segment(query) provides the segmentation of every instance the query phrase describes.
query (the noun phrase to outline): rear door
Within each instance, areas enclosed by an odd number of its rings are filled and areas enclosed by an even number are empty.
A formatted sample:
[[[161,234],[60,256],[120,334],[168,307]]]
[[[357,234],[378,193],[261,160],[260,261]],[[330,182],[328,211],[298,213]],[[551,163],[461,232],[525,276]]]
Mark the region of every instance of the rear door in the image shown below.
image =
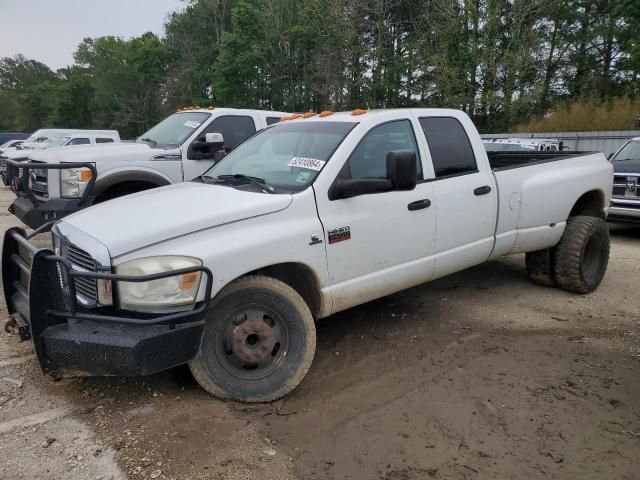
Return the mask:
[[[494,178],[486,157],[474,149],[461,120],[452,116],[428,116],[419,118],[422,130],[426,138],[435,175],[431,182],[433,187],[436,237],[435,242],[435,268],[434,277],[440,277],[483,262],[488,258],[493,247],[497,213],[497,194]]]
[[[333,311],[338,311],[403,289],[429,280],[433,272],[433,254],[435,231],[435,212],[429,207],[433,194],[433,183],[423,181],[422,156],[417,144],[415,132],[421,126],[411,119],[403,118],[376,125],[366,133],[350,155],[338,176],[344,179],[369,178],[386,178],[386,159],[388,152],[396,150],[410,150],[416,152],[418,158],[417,173],[420,182],[413,191],[389,191],[332,200],[326,191],[316,193],[318,212],[324,227],[330,287],[333,300]]]

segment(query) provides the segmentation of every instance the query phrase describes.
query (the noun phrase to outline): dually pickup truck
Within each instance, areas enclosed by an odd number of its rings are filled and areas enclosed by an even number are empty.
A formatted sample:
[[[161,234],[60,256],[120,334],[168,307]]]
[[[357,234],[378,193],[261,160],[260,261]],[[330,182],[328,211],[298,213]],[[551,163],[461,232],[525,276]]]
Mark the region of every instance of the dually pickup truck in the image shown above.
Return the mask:
[[[47,222],[58,219],[91,205],[122,196],[156,187],[194,179],[211,166],[223,154],[231,150],[263,128],[280,120],[285,113],[269,111],[216,108],[199,108],[191,107],[172,114],[138,138],[136,142],[103,145],[99,148],[83,147],[37,151],[30,153],[28,162],[5,159],[7,165],[6,184],[11,185],[17,197],[8,210],[31,228],[37,228]]]
[[[181,183],[134,194],[85,209],[58,222],[52,227],[53,250],[35,248],[25,231],[15,227],[5,234],[2,267],[6,301],[23,338],[32,337],[42,370],[53,375],[146,375],[186,363],[201,386],[216,397],[252,402],[272,401],[286,395],[302,381],[314,358],[316,339],[315,320],[357,305],[505,255],[525,252],[527,271],[535,282],[585,294],[599,286],[609,262],[609,236],[605,221],[612,188],[612,166],[601,153],[501,152],[488,155],[471,120],[461,111],[444,109],[403,109],[294,115],[254,135],[193,182]]]

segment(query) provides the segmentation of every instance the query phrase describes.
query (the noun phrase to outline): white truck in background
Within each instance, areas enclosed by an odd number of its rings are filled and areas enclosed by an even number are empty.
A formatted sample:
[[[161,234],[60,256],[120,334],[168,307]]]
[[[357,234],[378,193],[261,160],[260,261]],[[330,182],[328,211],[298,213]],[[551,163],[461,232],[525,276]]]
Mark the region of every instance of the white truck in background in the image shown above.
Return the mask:
[[[26,140],[19,146],[3,149],[0,153],[0,176],[3,177],[5,185],[10,185],[11,182],[6,178],[6,161],[11,160],[15,162],[25,162],[34,151],[70,146],[83,145],[95,145],[113,143],[120,143],[121,139],[117,130],[76,130],[50,129],[48,130],[40,130],[32,135],[33,141]]]
[[[10,206],[10,211],[31,228],[36,228],[49,221],[61,218],[88,206],[118,197],[160,186],[191,180],[199,176],[226,153],[265,127],[279,121],[285,112],[220,108],[182,109],[168,117],[139,137],[136,141],[94,148],[55,149],[29,152],[29,163],[14,164],[8,173],[18,199]],[[37,175],[36,183],[28,180]]]
[[[272,401],[286,395],[302,381],[313,360],[316,341],[315,320],[504,255],[526,253],[527,272],[534,282],[584,294],[596,289],[605,275],[609,254],[609,236],[605,221],[612,188],[612,166],[601,153],[503,152],[487,154],[472,121],[461,110],[399,109],[295,115],[258,133],[193,181],[151,190],[90,207],[55,223],[52,230],[53,250],[35,248],[25,231],[15,227],[5,234],[2,269],[6,302],[24,339],[32,337],[42,370],[53,375],[145,375],[187,363],[201,387],[217,397],[252,402]]]

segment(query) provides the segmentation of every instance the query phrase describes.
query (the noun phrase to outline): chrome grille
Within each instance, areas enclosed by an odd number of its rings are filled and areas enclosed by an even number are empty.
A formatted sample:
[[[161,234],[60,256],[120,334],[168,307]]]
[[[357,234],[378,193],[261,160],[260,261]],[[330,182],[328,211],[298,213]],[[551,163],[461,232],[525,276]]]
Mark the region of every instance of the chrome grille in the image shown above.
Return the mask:
[[[48,197],[48,170],[44,169],[31,169],[30,174],[30,187],[33,192],[37,195]]]
[[[629,174],[615,174],[614,178],[612,195],[619,198],[636,199],[640,198],[638,185],[640,178],[640,174],[635,174],[631,173]]]
[[[90,254],[73,244],[69,243],[64,249],[63,254],[73,265],[78,267],[83,270],[94,271],[96,270],[96,263]],[[74,281],[77,293],[83,297],[88,301],[92,303],[97,303],[97,285],[96,280],[88,278],[75,278]]]

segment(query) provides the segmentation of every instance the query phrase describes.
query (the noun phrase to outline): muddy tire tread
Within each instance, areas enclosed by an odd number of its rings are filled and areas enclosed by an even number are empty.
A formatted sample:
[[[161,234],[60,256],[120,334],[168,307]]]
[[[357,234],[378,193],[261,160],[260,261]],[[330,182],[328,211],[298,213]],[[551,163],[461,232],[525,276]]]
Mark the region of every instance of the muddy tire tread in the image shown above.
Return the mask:
[[[552,262],[554,254],[553,249],[545,249],[531,252],[527,252],[525,256],[526,270],[530,280],[539,285],[549,287],[555,287],[556,285],[553,273],[553,262]]]
[[[294,289],[285,283],[272,277],[260,275],[247,275],[230,282],[215,298],[220,299],[249,287],[272,289],[285,296],[293,303],[300,314],[307,329],[308,340],[306,346],[307,350],[302,363],[293,377],[281,388],[270,394],[245,398],[239,398],[231,394],[219,386],[211,379],[202,365],[197,358],[189,364],[190,371],[200,386],[210,394],[219,399],[239,401],[250,403],[263,403],[275,401],[287,395],[303,380],[311,366],[315,355],[316,343],[316,337],[315,322],[308,305]],[[211,311],[215,308],[216,303],[215,299],[210,306]]]
[[[566,226],[565,231],[561,240],[557,246],[554,257],[554,278],[557,285],[566,290],[577,293],[590,293],[596,288],[586,283],[582,275],[581,262],[582,250],[585,245],[585,240],[599,229],[607,229],[606,223],[601,218],[586,216],[576,216],[569,219]],[[607,263],[610,250],[610,246],[607,242]]]

